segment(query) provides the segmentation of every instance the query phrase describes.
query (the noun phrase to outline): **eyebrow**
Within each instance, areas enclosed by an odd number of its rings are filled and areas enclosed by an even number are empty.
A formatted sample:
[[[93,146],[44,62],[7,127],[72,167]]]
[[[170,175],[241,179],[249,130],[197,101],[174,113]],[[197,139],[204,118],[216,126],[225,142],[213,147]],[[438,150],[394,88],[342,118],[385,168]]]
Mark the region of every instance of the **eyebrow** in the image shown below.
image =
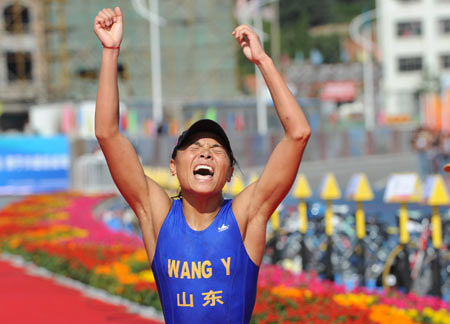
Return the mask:
[[[210,146],[212,148],[218,147],[223,147],[221,148],[225,147],[219,143],[215,143]],[[204,146],[198,141],[197,141],[192,144],[200,147]]]

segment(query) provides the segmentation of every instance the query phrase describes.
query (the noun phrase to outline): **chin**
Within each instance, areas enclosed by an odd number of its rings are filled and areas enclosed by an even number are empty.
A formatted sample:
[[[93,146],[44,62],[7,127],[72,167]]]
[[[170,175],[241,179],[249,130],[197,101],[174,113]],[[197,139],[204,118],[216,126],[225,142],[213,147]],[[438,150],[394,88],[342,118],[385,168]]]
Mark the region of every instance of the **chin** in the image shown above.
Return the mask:
[[[222,189],[218,189],[215,185],[196,185],[192,186],[192,191],[196,193],[196,194],[205,195],[212,195],[223,192],[222,191]]]

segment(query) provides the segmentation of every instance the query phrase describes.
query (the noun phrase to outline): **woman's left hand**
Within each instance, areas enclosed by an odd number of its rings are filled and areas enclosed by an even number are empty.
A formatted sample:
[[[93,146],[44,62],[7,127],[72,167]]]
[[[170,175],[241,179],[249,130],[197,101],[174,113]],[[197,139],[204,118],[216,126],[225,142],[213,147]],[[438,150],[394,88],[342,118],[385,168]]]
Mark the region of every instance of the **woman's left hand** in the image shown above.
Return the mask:
[[[259,64],[264,58],[268,57],[264,50],[260,40],[257,34],[247,25],[243,24],[235,28],[232,34],[236,39],[243,50],[243,52],[247,59],[256,64]]]

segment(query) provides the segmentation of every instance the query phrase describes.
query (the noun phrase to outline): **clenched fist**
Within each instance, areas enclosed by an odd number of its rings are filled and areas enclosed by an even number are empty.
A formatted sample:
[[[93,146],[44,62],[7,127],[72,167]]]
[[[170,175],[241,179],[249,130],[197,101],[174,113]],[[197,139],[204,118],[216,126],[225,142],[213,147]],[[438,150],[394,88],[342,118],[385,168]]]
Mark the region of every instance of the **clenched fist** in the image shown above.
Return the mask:
[[[94,31],[100,41],[104,47],[110,47],[115,48],[119,48],[122,40],[123,32],[123,22],[122,15],[121,11],[119,7],[115,7],[114,10],[107,8],[100,10],[94,20]]]
[[[256,64],[260,63],[263,59],[267,57],[267,55],[264,50],[259,39],[258,35],[247,25],[243,24],[235,28],[232,34],[242,48],[243,52],[247,59]]]

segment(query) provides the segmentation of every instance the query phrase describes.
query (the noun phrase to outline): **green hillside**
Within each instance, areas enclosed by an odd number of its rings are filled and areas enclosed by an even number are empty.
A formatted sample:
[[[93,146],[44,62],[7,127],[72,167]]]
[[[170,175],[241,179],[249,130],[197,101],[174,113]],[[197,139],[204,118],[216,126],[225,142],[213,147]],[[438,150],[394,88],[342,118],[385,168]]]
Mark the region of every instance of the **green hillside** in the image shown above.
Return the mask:
[[[375,0],[280,0],[279,3],[281,41],[281,53],[287,55],[292,59],[309,59],[311,51],[315,49],[319,51],[323,58],[323,63],[336,63],[341,62],[341,47],[342,35],[332,33],[327,35],[315,36],[311,35],[310,29],[321,25],[348,23],[355,17],[365,11],[370,10],[375,8]],[[250,64],[241,56],[239,56],[239,71],[240,75],[252,74],[255,68]],[[270,22],[265,22],[264,27],[265,32],[270,35]],[[265,44],[265,48],[270,52],[270,38]]]
[[[303,13],[307,14],[310,27],[323,24],[332,23],[349,22],[354,17],[366,10],[375,8],[375,0],[280,0],[280,23],[283,28],[293,24],[301,17]]]
[[[310,28],[325,24],[350,22],[353,18],[365,11],[375,8],[375,0],[280,0],[281,52],[288,54],[291,58],[298,57],[309,57],[311,49],[317,49],[322,53],[323,57],[324,63],[335,63],[340,61],[340,44],[342,36],[337,35],[318,36],[312,37],[309,32]]]

